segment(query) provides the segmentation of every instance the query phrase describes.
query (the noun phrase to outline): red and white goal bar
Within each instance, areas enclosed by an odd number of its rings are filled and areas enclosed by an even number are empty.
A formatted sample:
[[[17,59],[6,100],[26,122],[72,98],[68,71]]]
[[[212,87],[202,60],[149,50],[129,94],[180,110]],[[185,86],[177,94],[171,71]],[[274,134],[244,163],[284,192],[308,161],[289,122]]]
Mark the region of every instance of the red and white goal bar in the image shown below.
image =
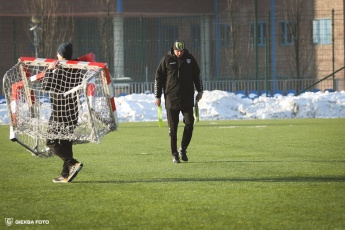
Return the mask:
[[[110,102],[114,116],[115,124],[116,122],[116,127],[118,127],[118,121],[116,108],[115,99],[114,89],[110,73],[106,63],[96,62],[91,61],[91,62],[75,60],[59,60],[59,63],[72,67],[85,68],[91,69],[97,67],[95,68],[100,68],[104,69],[108,87],[109,90]],[[20,57],[18,61],[29,64],[30,63],[35,63],[39,65],[42,63],[49,64],[54,62],[58,60],[54,59],[44,58],[26,57]],[[30,81],[33,81],[38,80],[44,76],[44,73],[43,73],[32,76],[30,76]],[[93,92],[91,89],[89,92]],[[89,95],[87,96],[91,96],[93,95]]]

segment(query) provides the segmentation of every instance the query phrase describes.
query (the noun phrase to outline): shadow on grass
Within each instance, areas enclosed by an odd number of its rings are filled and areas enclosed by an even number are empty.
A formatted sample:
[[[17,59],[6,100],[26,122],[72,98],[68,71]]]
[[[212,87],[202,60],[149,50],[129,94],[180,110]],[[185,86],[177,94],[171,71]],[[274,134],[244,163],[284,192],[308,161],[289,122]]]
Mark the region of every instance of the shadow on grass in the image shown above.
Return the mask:
[[[302,163],[341,163],[345,163],[345,160],[272,160],[231,160],[227,161],[221,160],[222,161],[217,161],[199,162],[182,162],[180,163],[195,164],[208,164],[227,163],[297,163],[295,162]]]
[[[270,178],[157,178],[137,180],[108,180],[103,181],[99,180],[91,181],[76,181],[72,183],[79,183],[81,184],[86,183],[114,184],[149,183],[153,183],[186,182],[270,182],[268,183],[275,182],[280,182],[278,183],[287,182],[304,182],[302,183],[309,182],[345,182],[345,176],[341,176],[337,177],[292,177]]]

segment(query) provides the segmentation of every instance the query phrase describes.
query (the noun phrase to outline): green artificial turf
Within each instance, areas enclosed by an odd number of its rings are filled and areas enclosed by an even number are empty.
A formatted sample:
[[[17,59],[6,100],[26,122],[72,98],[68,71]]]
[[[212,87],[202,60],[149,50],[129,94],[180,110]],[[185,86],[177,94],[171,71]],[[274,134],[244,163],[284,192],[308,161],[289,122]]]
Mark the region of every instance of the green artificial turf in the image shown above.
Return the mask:
[[[246,120],[224,121],[201,121],[195,125],[193,139],[188,150],[189,163],[173,164],[169,151],[168,127],[165,120],[162,128],[158,128],[157,122],[143,122],[121,123],[119,130],[106,135],[100,144],[86,144],[73,146],[75,157],[84,164],[84,168],[72,183],[64,184],[55,184],[50,181],[61,172],[62,161],[58,157],[46,158],[35,158],[24,148],[8,139],[9,126],[0,126],[1,159],[0,164],[0,216],[3,220],[0,229],[6,228],[5,218],[13,218],[14,222],[11,228],[37,228],[38,224],[20,224],[17,220],[48,220],[49,224],[39,226],[48,229],[241,229],[345,229],[345,119],[290,119],[288,120]],[[180,141],[183,127],[180,123],[179,136]]]

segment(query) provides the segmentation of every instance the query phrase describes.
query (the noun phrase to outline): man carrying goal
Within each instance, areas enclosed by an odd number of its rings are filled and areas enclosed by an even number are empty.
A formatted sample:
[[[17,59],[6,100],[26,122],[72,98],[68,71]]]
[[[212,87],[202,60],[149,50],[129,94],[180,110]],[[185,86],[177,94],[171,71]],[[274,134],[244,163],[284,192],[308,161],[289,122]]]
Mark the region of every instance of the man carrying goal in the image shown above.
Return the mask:
[[[49,65],[43,80],[43,88],[45,92],[49,93],[51,104],[51,113],[49,123],[48,133],[51,133],[54,138],[51,139],[47,138],[47,145],[53,153],[63,160],[63,166],[61,174],[57,177],[53,179],[53,183],[64,183],[71,182],[82,168],[83,164],[79,162],[73,157],[72,142],[71,140],[62,139],[56,139],[56,136],[62,135],[60,137],[67,136],[73,133],[78,121],[78,113],[77,96],[75,92],[66,94],[68,91],[81,84],[83,79],[79,69],[67,68],[59,68],[57,60]],[[68,42],[65,42],[60,45],[57,50],[57,56],[58,60],[71,60],[73,51],[72,44]]]

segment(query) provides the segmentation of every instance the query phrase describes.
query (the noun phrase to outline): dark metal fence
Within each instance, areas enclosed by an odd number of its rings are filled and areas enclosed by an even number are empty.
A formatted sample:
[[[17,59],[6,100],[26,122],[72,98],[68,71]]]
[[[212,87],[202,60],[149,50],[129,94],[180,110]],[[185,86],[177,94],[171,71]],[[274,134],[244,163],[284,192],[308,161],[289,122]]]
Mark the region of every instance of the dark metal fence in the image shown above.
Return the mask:
[[[75,18],[75,27],[72,40],[74,47],[75,58],[91,51],[95,53],[97,61],[108,63],[111,72],[117,84],[131,85],[131,92],[143,92],[147,90],[152,91],[152,84],[156,67],[161,59],[171,47],[174,40],[178,38],[185,40],[186,47],[197,59],[201,69],[201,73],[207,89],[218,89],[231,91],[240,90],[272,90],[279,89],[283,90],[294,89],[299,91],[327,75],[344,66],[344,20],[342,11],[313,11],[309,9],[303,9],[301,17],[297,18],[297,13],[287,9],[274,12],[274,16],[268,10],[257,15],[246,7],[237,11],[222,10],[218,15],[186,15],[182,16],[124,15],[122,19],[122,31],[115,24],[114,16],[86,18],[81,17]],[[0,65],[1,76],[14,65],[20,56],[35,56],[35,49],[31,32],[28,27],[26,18],[10,17],[0,18],[1,28],[7,28],[0,39],[0,54],[2,58]],[[331,78],[317,86],[322,90],[329,88],[340,90],[344,90],[345,71],[340,71]],[[122,46],[123,56],[119,58],[118,44]],[[50,45],[57,47],[60,41],[53,41]],[[53,52],[48,57],[55,57],[55,52]],[[119,44],[119,34],[123,35]],[[117,63],[122,57],[124,62]],[[119,72],[124,72],[119,79]],[[145,89],[148,84],[151,88]]]
[[[269,81],[261,80],[236,80],[214,81],[204,81],[204,90],[212,91],[213,90],[220,90],[235,93],[235,94],[241,91],[246,95],[251,94],[249,93],[255,91],[259,96],[267,92],[269,96],[273,96],[274,92],[278,91],[282,93],[282,95],[286,95],[290,92],[294,91],[295,96],[300,92],[295,89],[301,86],[301,89],[305,89],[314,84],[316,80],[308,79],[297,80],[289,79],[283,80],[267,80]],[[154,91],[154,82],[150,81],[151,82],[143,82],[115,83],[114,85],[115,89],[115,93],[117,97],[132,94],[152,94]],[[311,92],[340,91],[344,90],[344,79],[335,79],[335,88],[333,88],[333,79],[327,79],[315,85],[311,88],[302,92]]]

